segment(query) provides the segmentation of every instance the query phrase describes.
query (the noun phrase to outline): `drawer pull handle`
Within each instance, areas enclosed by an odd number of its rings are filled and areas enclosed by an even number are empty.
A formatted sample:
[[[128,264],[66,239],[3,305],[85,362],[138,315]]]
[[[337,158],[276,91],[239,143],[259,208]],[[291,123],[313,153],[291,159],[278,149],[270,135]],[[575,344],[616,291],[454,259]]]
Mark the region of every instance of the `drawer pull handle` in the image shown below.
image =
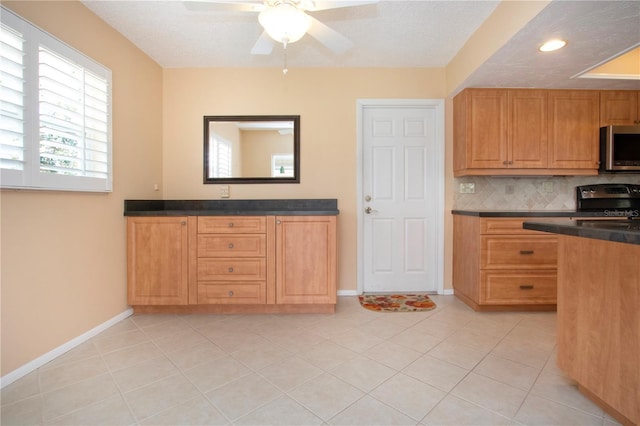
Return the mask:
[[[233,243],[229,243],[228,246],[229,249],[233,249],[234,248],[234,244]]]
[[[534,254],[534,250],[520,250],[520,254],[523,255],[530,255]]]
[[[519,285],[520,289],[525,290],[530,290],[534,289],[534,285]]]
[[[231,297],[235,294],[234,293],[233,291],[229,291],[228,294],[229,297]]]
[[[228,223],[228,227],[232,228],[234,225],[233,223]]]
[[[228,270],[229,273],[233,273],[234,270],[233,267],[229,267]]]

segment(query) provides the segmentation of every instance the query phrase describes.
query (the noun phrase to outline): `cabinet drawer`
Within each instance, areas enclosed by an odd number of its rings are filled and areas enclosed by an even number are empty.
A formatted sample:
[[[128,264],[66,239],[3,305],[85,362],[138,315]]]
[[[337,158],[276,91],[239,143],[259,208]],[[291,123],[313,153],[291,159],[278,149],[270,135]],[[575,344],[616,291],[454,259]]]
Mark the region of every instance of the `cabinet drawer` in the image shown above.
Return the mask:
[[[266,233],[266,217],[262,216],[217,216],[215,217],[198,217],[198,233],[222,233],[226,234],[231,233]]]
[[[203,281],[207,280],[216,281],[220,280],[225,281],[262,280],[266,280],[266,261],[264,258],[260,259],[248,258],[199,258],[197,264],[197,277],[198,281]]]
[[[481,228],[480,230],[481,234],[508,234],[543,235],[545,234],[538,231],[523,229],[523,222],[535,220],[540,222],[540,218],[481,218]]]
[[[230,234],[226,235],[214,234],[203,234],[198,236],[197,253],[198,257],[264,257],[266,253],[266,235],[262,234]]]
[[[266,304],[266,282],[200,282],[198,285],[198,304]]]
[[[514,305],[519,304],[557,304],[557,276],[555,271],[481,271],[481,288],[480,295],[481,303]]]
[[[547,269],[553,269],[557,268],[557,237],[551,236],[481,236],[481,269],[528,269],[532,267]]]

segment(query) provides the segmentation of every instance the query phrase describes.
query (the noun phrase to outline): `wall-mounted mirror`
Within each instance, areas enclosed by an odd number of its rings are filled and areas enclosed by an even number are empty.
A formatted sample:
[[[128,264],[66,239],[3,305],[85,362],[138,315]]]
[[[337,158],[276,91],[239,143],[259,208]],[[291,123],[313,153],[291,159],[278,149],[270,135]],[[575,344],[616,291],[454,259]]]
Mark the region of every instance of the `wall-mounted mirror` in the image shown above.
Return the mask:
[[[300,183],[300,116],[204,116],[204,184],[235,183]]]

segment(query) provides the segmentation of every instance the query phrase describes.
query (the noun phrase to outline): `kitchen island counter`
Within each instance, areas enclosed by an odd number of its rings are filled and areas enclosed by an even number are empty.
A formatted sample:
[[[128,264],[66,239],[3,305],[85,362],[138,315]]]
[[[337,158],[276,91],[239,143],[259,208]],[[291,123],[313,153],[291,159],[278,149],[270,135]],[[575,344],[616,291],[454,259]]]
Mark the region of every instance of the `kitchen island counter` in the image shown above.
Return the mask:
[[[523,222],[523,228],[536,231],[548,232],[558,234],[615,242],[640,245],[640,219],[598,220],[579,220],[559,219],[547,220],[538,222],[534,220]]]
[[[524,221],[523,229],[555,233],[558,237],[557,292],[557,362],[559,367],[577,382],[580,390],[623,424],[636,425],[640,423],[640,220],[576,220]]]

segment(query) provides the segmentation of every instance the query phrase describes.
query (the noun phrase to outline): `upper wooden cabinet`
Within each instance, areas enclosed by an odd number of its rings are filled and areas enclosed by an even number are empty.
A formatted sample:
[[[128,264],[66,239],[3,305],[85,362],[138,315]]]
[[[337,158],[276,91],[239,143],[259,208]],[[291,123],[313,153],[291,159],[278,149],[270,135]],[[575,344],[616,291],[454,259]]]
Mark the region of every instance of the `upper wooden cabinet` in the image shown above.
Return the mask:
[[[598,166],[598,123],[597,116],[599,103],[598,92],[587,91],[519,89],[466,89],[454,98],[454,175],[596,175]]]
[[[455,141],[456,147],[455,170],[477,169],[546,168],[546,92],[538,90],[469,89],[454,98]]]
[[[599,92],[583,90],[550,90],[548,94],[549,116],[549,161],[548,168],[553,169],[561,169],[574,170],[575,172],[569,174],[580,174],[578,170],[591,170],[596,173],[599,166]]]
[[[622,91],[600,91],[600,127],[611,125],[636,125],[640,124],[640,91],[635,91],[626,90]]]

